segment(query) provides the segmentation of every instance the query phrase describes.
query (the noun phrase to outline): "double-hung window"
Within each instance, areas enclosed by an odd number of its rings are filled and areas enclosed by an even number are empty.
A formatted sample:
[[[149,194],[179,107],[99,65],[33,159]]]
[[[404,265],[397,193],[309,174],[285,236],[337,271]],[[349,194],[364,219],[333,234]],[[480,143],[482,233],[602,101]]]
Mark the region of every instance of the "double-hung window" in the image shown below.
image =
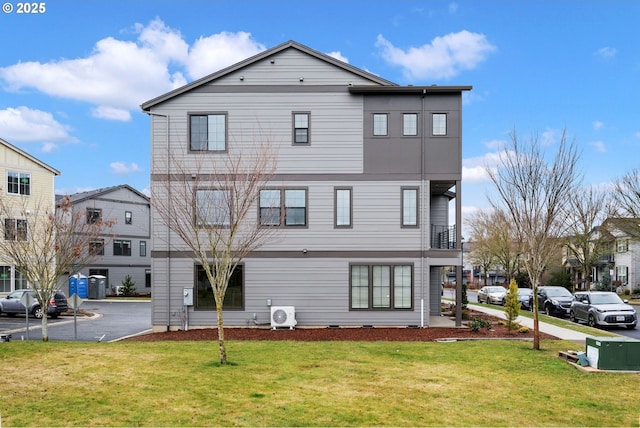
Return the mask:
[[[146,241],[142,240],[141,240],[139,244],[139,256],[142,257],[146,257],[147,253],[147,245]]]
[[[388,136],[388,114],[377,113],[373,115],[373,136]]]
[[[401,209],[402,227],[418,227],[418,188],[401,188]]]
[[[28,224],[26,219],[18,219],[6,218],[4,221],[4,239],[8,241],[27,241],[28,235]]]
[[[355,264],[350,266],[350,309],[386,310],[393,309],[412,309],[413,274],[413,265],[388,265],[384,264],[366,265]]]
[[[30,195],[30,186],[31,178],[29,173],[24,173],[8,171],[7,176],[7,193],[11,194],[20,195]]]
[[[131,256],[131,241],[129,240],[114,240],[113,243],[113,255],[116,256]]]
[[[437,136],[447,136],[447,113],[432,113],[432,135]]]
[[[418,136],[418,115],[415,113],[403,113],[403,136]]]
[[[213,113],[211,114],[193,114],[189,115],[189,132],[190,150],[195,151],[226,151],[227,130],[227,115],[224,113]]]
[[[104,255],[104,239],[97,239],[89,242],[89,254],[94,255],[92,256]]]
[[[306,145],[310,144],[310,113],[306,112],[293,112],[293,143],[296,145]]]
[[[335,188],[335,227],[340,228],[346,228],[352,226],[352,188]]]
[[[132,224],[132,212],[130,211],[125,211],[125,224],[129,225]]]
[[[87,224],[94,224],[100,222],[102,218],[102,211],[101,209],[93,208],[87,208],[86,210],[86,214]]]
[[[260,224],[264,226],[307,226],[307,189],[261,189],[259,198],[260,204],[259,212],[260,218]]]
[[[232,206],[231,195],[228,190],[214,189],[200,189],[196,191],[196,210],[195,208],[196,216],[195,220],[197,226],[201,227],[222,226],[229,226],[231,221],[231,210]]]

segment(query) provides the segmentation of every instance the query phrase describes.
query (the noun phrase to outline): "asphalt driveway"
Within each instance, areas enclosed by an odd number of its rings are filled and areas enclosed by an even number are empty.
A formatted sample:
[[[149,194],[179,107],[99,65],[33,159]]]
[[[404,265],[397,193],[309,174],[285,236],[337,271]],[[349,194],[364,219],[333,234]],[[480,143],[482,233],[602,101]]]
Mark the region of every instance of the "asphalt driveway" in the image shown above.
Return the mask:
[[[80,307],[80,311],[89,312],[94,316],[77,316],[74,322],[74,317],[67,315],[48,320],[49,340],[112,341],[151,330],[151,302],[134,300],[85,300]],[[0,319],[0,333],[12,333],[12,340],[27,340],[26,321],[24,316],[11,318],[3,315]],[[41,321],[30,317],[28,340],[42,340]]]

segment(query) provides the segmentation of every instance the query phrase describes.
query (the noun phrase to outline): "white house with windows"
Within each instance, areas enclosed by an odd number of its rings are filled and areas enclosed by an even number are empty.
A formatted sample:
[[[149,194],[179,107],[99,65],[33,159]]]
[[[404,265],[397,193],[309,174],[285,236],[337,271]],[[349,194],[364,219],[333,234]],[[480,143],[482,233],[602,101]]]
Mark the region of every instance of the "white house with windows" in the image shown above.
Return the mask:
[[[104,276],[104,296],[116,293],[126,276],[130,275],[135,284],[135,292],[139,294],[151,294],[150,229],[150,202],[149,197],[128,185],[119,185],[68,195],[74,212],[83,212],[88,222],[95,222],[99,220],[113,220],[114,224],[109,231],[109,235],[99,236],[91,243],[91,251],[98,256],[93,263],[80,269],[80,274],[86,276]],[[68,281],[61,287],[68,293]],[[57,195],[58,200],[64,195]],[[70,272],[71,276],[78,272]]]
[[[0,173],[3,178],[1,196],[10,208],[15,206],[15,215],[2,217],[3,239],[8,240],[25,240],[30,238],[28,215],[38,215],[36,207],[50,207],[52,212],[55,206],[54,179],[60,172],[15,146],[0,137]],[[20,273],[19,267],[14,265],[7,255],[0,253],[0,295],[5,295],[17,289],[28,288],[29,285]]]
[[[462,138],[462,93],[471,86],[400,86],[291,40],[142,104],[151,121],[151,193],[163,192],[162,180],[190,180],[191,174],[178,173],[170,161],[177,159],[186,166],[205,155],[214,160],[230,156],[259,142],[275,145],[278,153],[277,172],[263,189],[252,213],[263,228],[279,228],[278,237],[247,256],[230,281],[224,306],[225,325],[249,326],[273,323],[274,308],[294,309],[297,325],[383,326],[426,326],[432,316],[440,316],[442,266],[460,265],[460,197]],[[212,290],[202,270],[184,244],[169,231],[152,208],[151,266],[153,281],[152,324],[156,330],[179,329],[187,316],[191,327],[216,326]],[[222,191],[204,183],[189,202],[201,210],[199,193]],[[193,304],[184,300],[184,292],[192,292]]]

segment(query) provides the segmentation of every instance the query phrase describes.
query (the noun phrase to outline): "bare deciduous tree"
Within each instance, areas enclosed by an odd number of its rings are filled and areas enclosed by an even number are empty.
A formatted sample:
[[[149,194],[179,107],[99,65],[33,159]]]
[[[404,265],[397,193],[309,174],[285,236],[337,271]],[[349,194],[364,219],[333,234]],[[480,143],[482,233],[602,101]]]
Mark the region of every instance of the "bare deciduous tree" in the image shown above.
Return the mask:
[[[84,212],[74,212],[73,207],[68,197],[64,197],[55,206],[44,198],[35,201],[24,199],[18,202],[12,198],[0,198],[0,216],[4,221],[4,235],[0,240],[0,252],[13,264],[34,291],[37,300],[44,313],[42,320],[42,341],[48,341],[47,310],[50,301],[58,287],[60,279],[73,270],[77,270],[91,263],[98,256],[90,249],[97,237],[107,237],[113,222],[100,219],[88,221]],[[17,227],[12,226],[15,218]]]
[[[180,238],[181,243],[171,242],[173,248],[189,247],[195,261],[201,265],[211,285],[215,302],[220,364],[227,364],[227,358],[224,334],[223,306],[228,284],[237,266],[247,255],[261,246],[278,231],[277,227],[262,226],[260,222],[260,216],[280,216],[280,205],[274,206],[259,204],[260,192],[272,178],[277,166],[277,156],[272,145],[256,143],[253,153],[243,153],[237,150],[230,154],[211,155],[206,153],[193,153],[188,160],[171,157],[168,167],[172,174],[154,176],[151,196],[152,206],[162,222],[172,232]],[[259,209],[269,211],[258,214]]]
[[[632,231],[636,236],[640,236],[640,169],[635,168],[615,180],[611,196],[611,202],[609,215],[625,221],[627,223],[625,226],[626,230]]]
[[[578,183],[578,174],[576,170],[578,155],[575,143],[567,143],[566,132],[563,132],[555,154],[552,160],[548,163],[538,137],[535,134],[527,144],[521,144],[514,130],[504,151],[500,152],[497,168],[488,170],[491,179],[497,189],[497,196],[489,199],[495,209],[504,210],[512,224],[520,247],[521,261],[531,280],[535,297],[543,274],[551,258],[555,254],[559,241],[566,229],[565,215],[568,202],[568,196],[574,192]],[[540,349],[540,342],[538,312],[538,301],[534,297],[534,349]]]
[[[606,199],[606,194],[593,187],[580,191],[569,194],[569,204],[567,213],[568,225],[568,232],[564,245],[583,273],[586,289],[590,288],[591,281],[590,277],[592,269],[596,262],[602,255],[604,249],[608,247],[608,242],[604,241],[603,235],[599,232],[598,227],[602,225],[605,219]]]

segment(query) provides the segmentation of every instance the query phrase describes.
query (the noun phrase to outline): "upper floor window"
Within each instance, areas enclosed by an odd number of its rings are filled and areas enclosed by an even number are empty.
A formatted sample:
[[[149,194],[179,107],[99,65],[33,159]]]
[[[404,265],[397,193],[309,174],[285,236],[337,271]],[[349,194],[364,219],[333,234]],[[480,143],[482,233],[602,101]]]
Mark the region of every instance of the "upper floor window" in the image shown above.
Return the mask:
[[[231,221],[230,212],[230,192],[227,190],[213,189],[201,189],[196,191],[196,217],[195,221],[197,226],[229,226]]]
[[[99,255],[104,255],[104,240],[102,239],[97,239],[99,240],[94,240],[89,242],[89,254],[96,256]]]
[[[225,151],[227,135],[226,128],[226,114],[221,113],[215,114],[193,114],[189,116],[189,131],[190,149],[194,151]]]
[[[388,136],[388,114],[373,114],[373,136]]]
[[[131,256],[131,241],[129,240],[114,240],[113,243],[113,255],[116,256]]]
[[[403,136],[418,136],[418,115],[415,113],[404,113],[403,116]]]
[[[293,144],[310,144],[310,113],[306,112],[305,113],[297,112],[293,112]]]
[[[99,222],[102,218],[102,210],[97,208],[87,208],[86,211],[87,224],[94,224]]]
[[[8,241],[27,241],[28,233],[28,224],[26,219],[14,219],[8,218],[4,220],[4,239]]]
[[[616,252],[627,252],[628,250],[628,239],[620,239],[616,241]]]
[[[352,188],[335,188],[335,227],[352,227]]]
[[[265,189],[260,191],[260,224],[264,226],[307,226],[307,189],[285,189],[281,190],[271,189]]]
[[[443,136],[447,135],[447,113],[433,113],[432,116],[432,135],[437,136]]]
[[[125,224],[132,224],[132,212],[130,211],[125,211]]]
[[[30,195],[30,174],[28,173],[13,172],[9,171],[7,174],[7,191],[9,194],[24,195]]]
[[[146,257],[147,253],[147,248],[146,241],[140,241],[139,246],[139,253],[140,257]]]
[[[402,227],[414,227],[418,226],[418,188],[403,188],[401,194],[401,208]]]

